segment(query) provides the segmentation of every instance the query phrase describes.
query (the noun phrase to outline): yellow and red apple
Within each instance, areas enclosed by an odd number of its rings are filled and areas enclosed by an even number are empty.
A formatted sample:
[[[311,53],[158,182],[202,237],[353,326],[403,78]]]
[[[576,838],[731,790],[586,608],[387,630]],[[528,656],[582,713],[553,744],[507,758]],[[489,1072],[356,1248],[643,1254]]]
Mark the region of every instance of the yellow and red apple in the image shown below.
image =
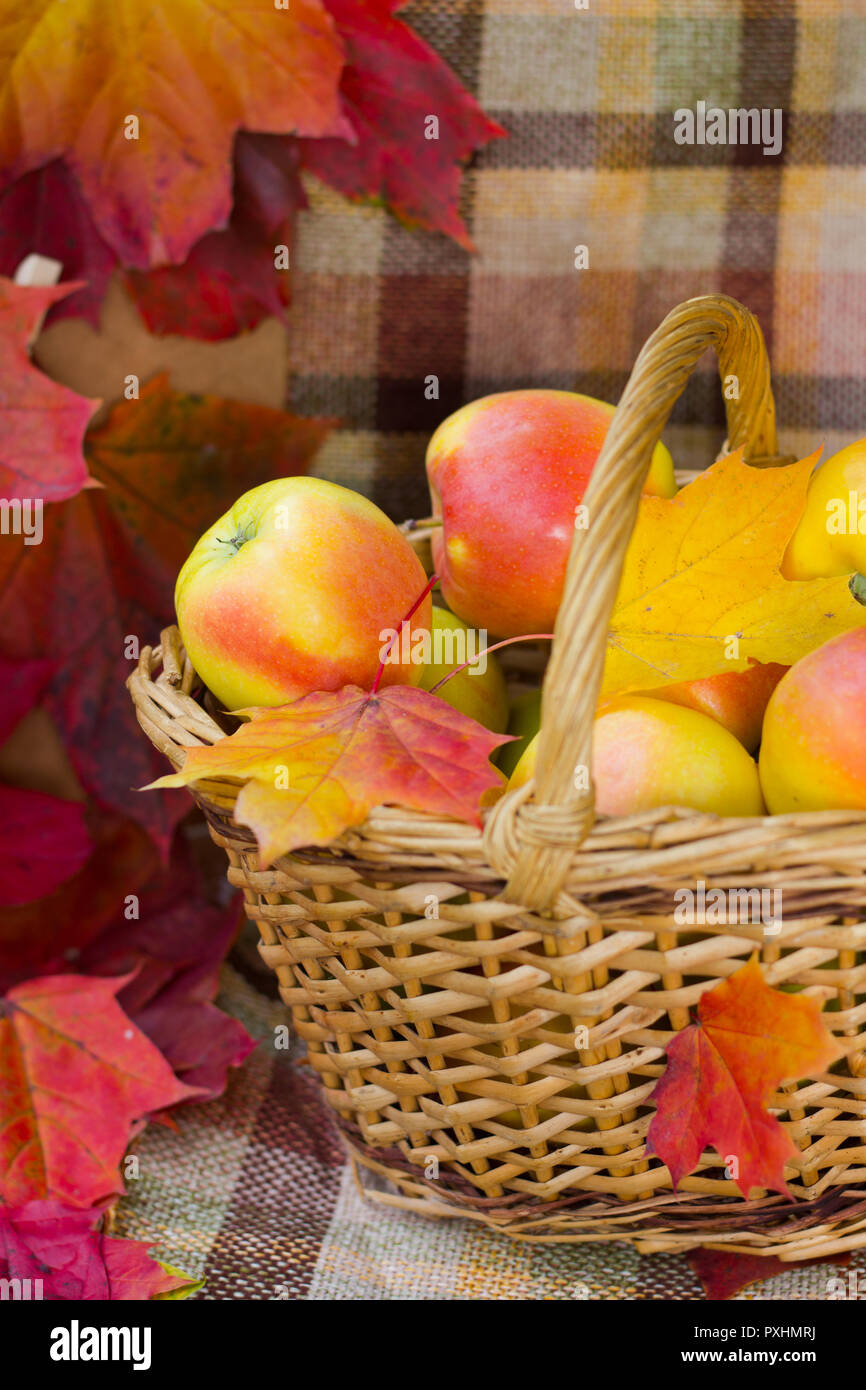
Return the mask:
[[[643,696],[622,696],[606,702],[599,710],[593,729],[592,775],[596,810],[600,815],[630,815],[670,805],[690,808],[723,816],[762,816],[764,809],[757,766],[739,741],[716,720],[693,709]],[[525,784],[534,775],[539,734],[524,751],[508,783],[509,791]]]
[[[831,639],[796,662],[778,684],[766,708],[759,763],[761,782],[767,805],[772,814],[840,809],[866,810],[866,629],[857,628]]]
[[[314,690],[334,690],[350,683],[369,689],[376,677],[385,632],[398,628],[425,587],[427,575],[404,535],[377,506],[359,494],[319,478],[292,477],[267,483],[248,491],[201,537],[182,568],[176,584],[175,603],[182,641],[197,673],[227,709],[282,705]],[[382,683],[418,683],[422,668],[395,651],[384,669]],[[432,604],[428,594],[411,620],[409,648],[416,629],[429,628]]]
[[[552,631],[563,588],[566,566],[579,506],[615,411],[604,402],[566,391],[527,389],[486,396],[463,407],[438,426],[429,443],[426,462],[433,512],[443,522],[432,538],[434,564],[447,604],[463,621],[502,637]],[[654,452],[645,491],[669,498],[677,490],[669,451],[659,443]]]
[[[647,692],[654,698],[690,708],[714,718],[738,739],[749,752],[754,752],[761,740],[762,722],[769,699],[788,667],[777,663],[754,663],[742,671],[723,672],[716,675],[667,686]]]

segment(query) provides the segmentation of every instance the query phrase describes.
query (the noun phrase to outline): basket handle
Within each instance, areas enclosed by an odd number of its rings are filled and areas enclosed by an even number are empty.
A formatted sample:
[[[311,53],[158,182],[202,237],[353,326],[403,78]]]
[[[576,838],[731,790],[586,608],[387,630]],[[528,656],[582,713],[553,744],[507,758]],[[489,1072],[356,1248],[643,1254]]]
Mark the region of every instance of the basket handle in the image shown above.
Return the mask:
[[[768,359],[761,330],[753,314],[736,300],[722,295],[706,295],[683,302],[670,313],[643,346],[618,405],[584,497],[590,527],[574,532],[551,656],[543,686],[541,727],[534,783],[501,799],[488,817],[484,834],[489,860],[507,880],[505,898],[542,912],[550,908],[566,879],[572,855],[591,828],[594,818],[593,791],[575,791],[575,768],[591,766],[592,731],[602,679],[609,623],[653,450],[695,364],[709,346],[716,350],[722,383],[735,375],[739,389],[725,392],[729,448],[740,448],[753,466],[776,466],[787,461],[779,457]]]

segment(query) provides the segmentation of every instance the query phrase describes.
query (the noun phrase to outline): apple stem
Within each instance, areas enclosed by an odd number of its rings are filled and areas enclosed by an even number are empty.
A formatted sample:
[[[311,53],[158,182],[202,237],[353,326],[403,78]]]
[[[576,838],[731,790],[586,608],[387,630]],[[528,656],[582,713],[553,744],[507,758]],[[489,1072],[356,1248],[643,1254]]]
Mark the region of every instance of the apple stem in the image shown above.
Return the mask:
[[[434,693],[444,684],[479,659],[503,647],[517,643],[535,640],[552,640],[553,633],[545,634],[527,634],[502,640],[484,649],[475,656],[466,661],[452,670],[432,687],[429,693]]]
[[[385,655],[379,666],[376,676],[370,691],[370,697],[377,693],[393,643],[398,640],[403,626],[417,610],[431,591],[438,581],[438,575],[434,573],[430,578],[425,588],[402,619],[396,631],[396,636],[390,639]]]

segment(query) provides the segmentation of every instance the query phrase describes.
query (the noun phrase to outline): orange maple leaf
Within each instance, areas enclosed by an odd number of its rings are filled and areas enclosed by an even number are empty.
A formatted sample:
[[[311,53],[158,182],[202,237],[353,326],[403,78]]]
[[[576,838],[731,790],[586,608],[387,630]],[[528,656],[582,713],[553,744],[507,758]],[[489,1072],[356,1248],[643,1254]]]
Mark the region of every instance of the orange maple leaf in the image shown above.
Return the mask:
[[[356,138],[340,109],[338,86],[344,62],[344,46],[322,0],[292,0],[291,9],[263,0],[127,0],[109,7],[96,0],[41,0],[23,7],[18,0],[0,0],[0,177],[4,184],[58,157],[65,157],[102,237],[125,264],[141,268],[183,260],[194,243],[210,229],[225,225],[232,206],[231,161],[234,133],[241,128],[260,132]]]
[[[327,844],[349,826],[362,823],[375,805],[390,803],[479,824],[479,803],[484,792],[503,783],[503,777],[489,762],[490,752],[509,738],[493,733],[426,691],[398,684],[372,694],[352,685],[335,692],[315,692],[285,706],[237,711],[249,721],[212,747],[189,748],[182,771],[159,779],[152,787],[178,787],[220,776],[243,782],[235,807],[235,818],[255,831],[263,865],[300,846]]]
[[[727,1162],[736,1161],[733,1177],[746,1199],[753,1187],[786,1193],[784,1165],[800,1153],[782,1125],[766,1108],[769,1098],[783,1080],[794,1080],[822,1070],[845,1053],[823,1023],[819,1004],[813,999],[785,994],[767,986],[756,957],[699,1000],[696,1023],[679,1033],[667,1047],[668,1066],[651,1095],[658,1108],[648,1131],[646,1153],[657,1155],[668,1167],[675,1186],[695,1168],[704,1149],[711,1144]]]

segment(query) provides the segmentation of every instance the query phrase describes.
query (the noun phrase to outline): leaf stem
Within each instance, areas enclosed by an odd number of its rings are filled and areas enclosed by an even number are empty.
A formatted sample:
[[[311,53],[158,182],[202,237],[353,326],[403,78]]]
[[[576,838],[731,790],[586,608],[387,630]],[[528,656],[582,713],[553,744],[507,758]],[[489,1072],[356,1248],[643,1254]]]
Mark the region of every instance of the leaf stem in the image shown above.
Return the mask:
[[[438,576],[434,573],[422,592],[402,619],[396,631],[395,637],[390,639],[385,655],[380,664],[370,691],[371,698],[377,693],[384,671],[385,666],[394,642],[398,641],[403,626],[417,610],[438,581]]]
[[[544,634],[528,634],[502,640],[489,646],[474,656],[452,670],[432,687],[429,693],[434,693],[444,684],[479,659],[501,648],[513,644],[533,640],[552,640],[553,633]]]

